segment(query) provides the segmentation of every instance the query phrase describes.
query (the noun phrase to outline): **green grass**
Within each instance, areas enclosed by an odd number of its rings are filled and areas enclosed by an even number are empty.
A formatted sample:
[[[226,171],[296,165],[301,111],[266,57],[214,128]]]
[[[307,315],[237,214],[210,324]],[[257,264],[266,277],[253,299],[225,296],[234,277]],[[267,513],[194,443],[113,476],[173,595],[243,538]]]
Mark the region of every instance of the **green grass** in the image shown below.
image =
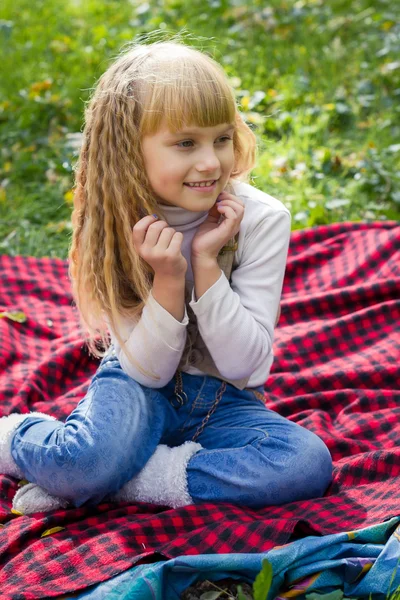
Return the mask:
[[[180,31],[184,41],[210,53],[222,64],[235,89],[243,115],[259,139],[259,161],[251,183],[283,201],[293,214],[293,229],[334,222],[400,218],[399,144],[400,82],[400,4],[387,0],[339,0],[298,0],[274,1],[214,0],[208,3],[198,0],[171,0],[146,3],[133,0],[67,0],[62,2],[54,0],[3,0],[0,11],[0,36],[2,64],[0,87],[0,254],[66,257],[70,236],[71,188],[77,155],[65,144],[67,134],[81,131],[84,105],[94,84],[126,42],[150,33],[150,40],[167,39]]]

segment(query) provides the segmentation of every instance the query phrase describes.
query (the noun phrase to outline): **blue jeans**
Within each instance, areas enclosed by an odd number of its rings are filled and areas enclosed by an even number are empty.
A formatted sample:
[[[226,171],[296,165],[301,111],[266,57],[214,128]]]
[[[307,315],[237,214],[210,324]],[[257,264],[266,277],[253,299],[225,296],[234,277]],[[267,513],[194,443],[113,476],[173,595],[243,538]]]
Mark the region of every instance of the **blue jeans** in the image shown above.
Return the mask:
[[[192,375],[182,372],[182,384],[188,400],[183,406],[177,402],[174,390],[176,381],[175,377],[163,388],[150,388],[140,384],[123,372],[116,357],[110,354],[102,360],[85,396],[65,421],[45,420],[38,416],[27,416],[14,433],[11,446],[12,456],[27,480],[41,486],[51,494],[69,500],[73,505],[96,504],[117,491],[143,468],[159,444],[178,446],[193,438],[213,404],[222,381],[207,375]],[[263,386],[242,391],[227,383],[226,388],[215,410],[196,440],[204,448],[192,456],[187,467],[188,491],[195,504],[208,501],[225,502],[256,508],[322,496],[330,483],[332,476],[332,461],[329,451],[321,439],[310,431],[268,409],[254,392],[263,392]]]

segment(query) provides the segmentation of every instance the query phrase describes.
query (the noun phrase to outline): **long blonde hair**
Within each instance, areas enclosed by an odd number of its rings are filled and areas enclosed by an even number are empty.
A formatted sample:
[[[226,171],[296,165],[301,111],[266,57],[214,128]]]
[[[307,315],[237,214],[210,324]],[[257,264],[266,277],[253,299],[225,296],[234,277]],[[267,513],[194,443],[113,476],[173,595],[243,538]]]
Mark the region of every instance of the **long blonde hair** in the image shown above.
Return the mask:
[[[162,41],[149,44],[133,43],[123,51],[99,79],[85,109],[85,118],[82,145],[75,170],[74,205],[72,216],[73,233],[69,255],[69,270],[73,293],[89,350],[96,357],[102,357],[110,344],[109,326],[132,363],[145,375],[157,380],[161,379],[155,372],[149,371],[130,354],[120,334],[122,319],[128,319],[135,323],[139,319],[152,287],[154,271],[136,252],[132,240],[132,228],[144,216],[154,213],[166,220],[151,188],[145,171],[141,147],[141,139],[158,131],[161,121],[165,119],[170,130],[176,132],[186,125],[210,127],[223,123],[235,123],[233,142],[235,162],[231,177],[246,182],[256,162],[257,147],[256,136],[243,120],[237,108],[234,92],[222,67],[212,58],[203,52],[176,41]]]

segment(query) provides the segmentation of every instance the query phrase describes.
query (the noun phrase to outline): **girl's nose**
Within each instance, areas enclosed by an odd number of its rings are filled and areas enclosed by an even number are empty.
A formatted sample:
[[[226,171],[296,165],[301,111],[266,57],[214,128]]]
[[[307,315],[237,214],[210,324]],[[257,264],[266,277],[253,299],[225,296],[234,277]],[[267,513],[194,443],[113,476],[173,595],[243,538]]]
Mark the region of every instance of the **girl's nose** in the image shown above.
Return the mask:
[[[220,162],[218,158],[215,154],[211,153],[204,157],[198,162],[197,167],[198,172],[208,172],[212,173],[219,172],[220,166]]]

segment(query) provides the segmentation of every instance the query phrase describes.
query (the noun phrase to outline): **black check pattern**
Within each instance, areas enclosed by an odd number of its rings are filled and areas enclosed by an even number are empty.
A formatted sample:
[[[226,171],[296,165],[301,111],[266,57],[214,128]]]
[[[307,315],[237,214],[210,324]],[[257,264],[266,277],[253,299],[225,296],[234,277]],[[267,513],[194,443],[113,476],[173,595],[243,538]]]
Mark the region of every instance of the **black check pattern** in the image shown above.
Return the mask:
[[[321,535],[365,527],[400,514],[400,224],[393,222],[342,223],[293,232],[282,296],[282,315],[275,334],[275,361],[269,378],[265,383],[266,406],[318,433],[328,445],[335,463],[334,480],[324,498],[255,510],[227,505],[206,504],[175,509],[144,504],[130,505],[102,504],[95,508],[68,509],[30,516],[14,516],[9,510],[18,482],[9,476],[0,476],[0,587],[2,600],[18,600],[51,597],[81,589],[110,578],[135,564],[190,554],[260,552],[308,534]],[[90,357],[84,347],[77,314],[72,302],[66,262],[58,259],[1,256],[0,261],[0,311],[23,311],[28,319],[22,324],[3,317],[0,321],[0,415],[16,412],[42,411],[64,420],[84,394],[98,363]],[[55,526],[64,530],[41,538],[42,534]]]

